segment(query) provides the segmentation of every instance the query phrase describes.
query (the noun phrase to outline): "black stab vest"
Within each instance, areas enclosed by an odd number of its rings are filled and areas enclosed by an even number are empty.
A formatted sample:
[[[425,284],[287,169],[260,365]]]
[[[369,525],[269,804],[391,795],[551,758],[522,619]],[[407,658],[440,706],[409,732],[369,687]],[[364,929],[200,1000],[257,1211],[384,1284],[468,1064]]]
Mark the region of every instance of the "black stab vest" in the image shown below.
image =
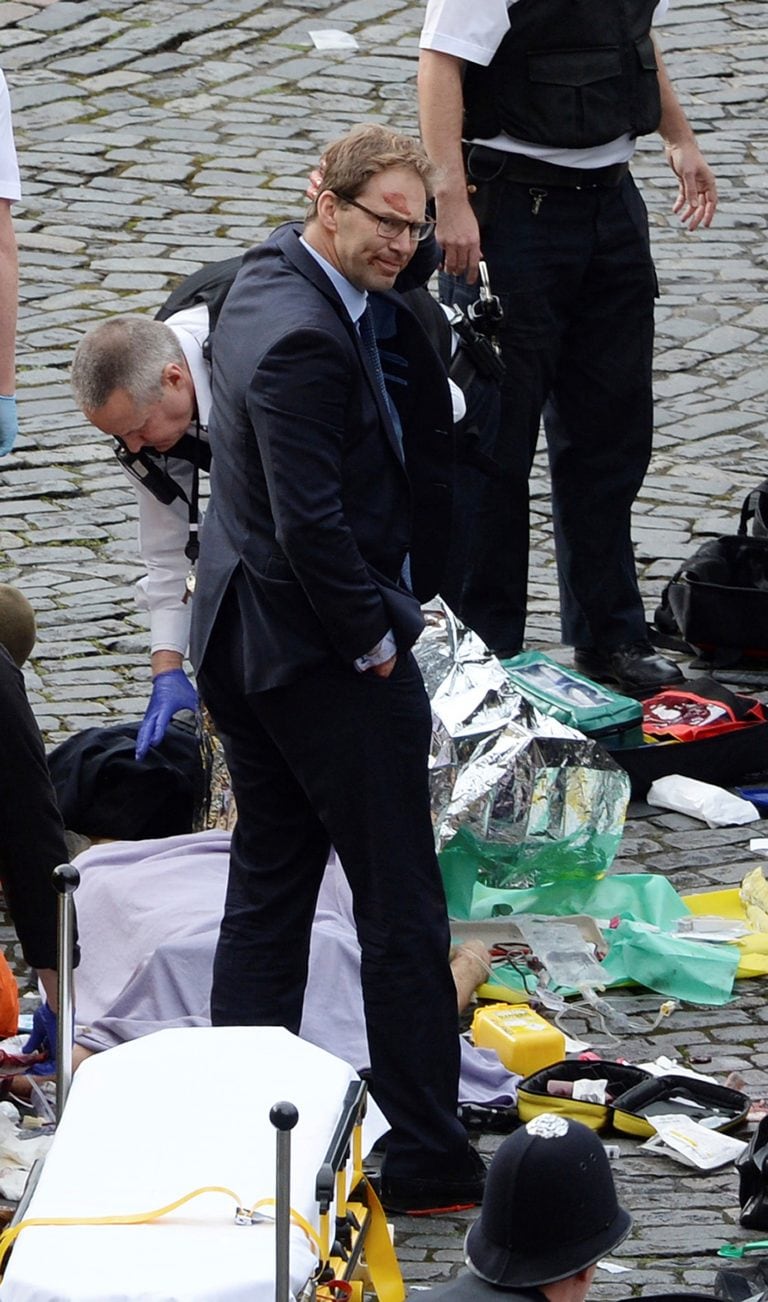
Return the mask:
[[[626,133],[635,136],[652,132],[659,126],[661,110],[656,58],[650,28],[657,0],[517,0],[508,8],[510,26],[488,68],[468,63],[464,75],[465,139],[488,139],[502,132],[526,142],[565,148],[586,148],[604,144]]]

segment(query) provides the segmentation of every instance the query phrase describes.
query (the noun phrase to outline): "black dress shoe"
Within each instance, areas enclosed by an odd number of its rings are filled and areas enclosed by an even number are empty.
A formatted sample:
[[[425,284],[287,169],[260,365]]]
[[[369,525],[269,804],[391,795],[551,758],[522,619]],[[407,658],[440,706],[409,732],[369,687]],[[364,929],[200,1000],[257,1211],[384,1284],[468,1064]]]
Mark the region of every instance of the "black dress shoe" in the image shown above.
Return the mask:
[[[685,678],[678,666],[657,653],[649,641],[641,640],[609,650],[602,650],[595,648],[574,648],[574,665],[579,672],[598,681],[607,681],[617,684],[620,690],[630,695],[644,697],[664,689],[683,684]]]
[[[429,1175],[396,1177],[382,1172],[381,1185],[381,1199],[384,1209],[390,1213],[405,1215],[433,1215],[450,1213],[468,1209],[481,1203],[485,1184],[486,1166],[481,1156],[470,1146],[464,1171],[444,1176]]]

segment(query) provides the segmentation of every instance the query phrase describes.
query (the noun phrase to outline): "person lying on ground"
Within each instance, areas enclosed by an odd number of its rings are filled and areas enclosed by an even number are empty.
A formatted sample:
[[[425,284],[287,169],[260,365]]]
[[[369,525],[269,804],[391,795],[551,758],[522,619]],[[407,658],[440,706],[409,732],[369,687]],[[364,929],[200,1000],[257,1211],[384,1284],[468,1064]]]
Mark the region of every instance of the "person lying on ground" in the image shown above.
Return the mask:
[[[169,1026],[210,1024],[208,1004],[213,956],[226,886],[230,834],[221,830],[145,841],[94,845],[75,860],[82,878],[77,898],[81,932],[90,938],[78,975],[78,1022],[74,1054],[76,1064],[92,1054]],[[369,1065],[359,972],[360,952],[356,937],[349,890],[336,856],[330,857],[314,921],[302,1036],[342,1058],[359,1071]],[[460,1102],[509,1106],[514,1102],[516,1078],[503,1068],[494,1052],[476,1050],[462,1040]],[[482,944],[467,941],[454,954],[451,968],[457,988],[457,1007],[465,1006],[474,988],[488,976],[488,956]]]

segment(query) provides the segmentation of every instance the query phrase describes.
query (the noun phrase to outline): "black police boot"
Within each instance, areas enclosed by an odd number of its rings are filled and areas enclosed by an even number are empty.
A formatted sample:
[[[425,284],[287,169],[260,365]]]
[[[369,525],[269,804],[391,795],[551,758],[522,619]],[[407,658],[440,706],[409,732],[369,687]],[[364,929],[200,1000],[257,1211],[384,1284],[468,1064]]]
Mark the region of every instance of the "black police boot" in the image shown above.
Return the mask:
[[[657,653],[649,640],[641,640],[606,650],[595,648],[574,648],[574,665],[579,672],[595,680],[615,683],[622,692],[632,696],[643,697],[664,689],[680,685],[685,681],[684,675],[676,664]]]

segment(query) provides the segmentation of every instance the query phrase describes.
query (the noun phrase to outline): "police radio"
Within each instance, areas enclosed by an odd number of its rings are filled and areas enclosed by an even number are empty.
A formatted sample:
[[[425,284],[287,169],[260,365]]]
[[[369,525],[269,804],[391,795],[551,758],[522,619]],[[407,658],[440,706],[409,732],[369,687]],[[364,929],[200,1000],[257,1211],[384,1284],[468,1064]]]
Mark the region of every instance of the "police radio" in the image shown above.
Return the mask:
[[[132,453],[121,439],[116,437],[114,451],[120,465],[162,504],[169,505],[178,498],[187,499],[183,489],[159,463],[158,459],[144,449]]]

